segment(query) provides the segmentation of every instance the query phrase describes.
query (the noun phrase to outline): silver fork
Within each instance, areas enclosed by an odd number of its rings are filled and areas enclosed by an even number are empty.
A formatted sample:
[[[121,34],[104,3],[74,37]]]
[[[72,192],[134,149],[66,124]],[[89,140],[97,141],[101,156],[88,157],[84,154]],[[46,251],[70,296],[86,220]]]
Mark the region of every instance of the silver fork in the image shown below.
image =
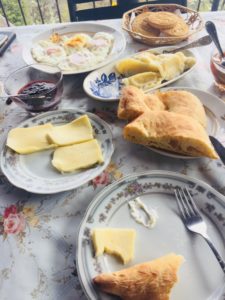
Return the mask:
[[[193,198],[187,188],[184,189],[178,188],[174,190],[179,210],[184,224],[187,228],[188,230],[201,235],[205,240],[206,241],[216,257],[224,273],[225,273],[225,263],[213,244],[209,237],[207,233],[207,226],[200,213],[195,203]]]

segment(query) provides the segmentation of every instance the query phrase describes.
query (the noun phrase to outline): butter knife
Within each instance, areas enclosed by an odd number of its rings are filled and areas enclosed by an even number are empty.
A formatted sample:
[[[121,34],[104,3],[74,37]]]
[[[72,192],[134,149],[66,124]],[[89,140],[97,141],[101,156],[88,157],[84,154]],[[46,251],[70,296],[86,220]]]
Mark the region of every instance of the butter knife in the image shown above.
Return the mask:
[[[187,49],[199,47],[209,45],[212,41],[211,37],[209,35],[205,35],[207,36],[202,37],[195,41],[191,43],[185,45],[181,47],[177,48],[173,49],[175,48],[168,50],[164,50],[163,53],[175,53],[179,51],[182,51]]]
[[[219,140],[212,136],[209,136],[210,140],[214,147],[217,153],[224,165],[225,165],[225,148]]]

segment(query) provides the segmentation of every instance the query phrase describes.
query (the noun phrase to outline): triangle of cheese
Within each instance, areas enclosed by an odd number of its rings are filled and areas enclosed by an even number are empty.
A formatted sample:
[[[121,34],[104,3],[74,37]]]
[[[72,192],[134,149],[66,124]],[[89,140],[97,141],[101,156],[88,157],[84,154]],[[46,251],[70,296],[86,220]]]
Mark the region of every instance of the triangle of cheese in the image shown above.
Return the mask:
[[[132,260],[134,256],[134,244],[136,235],[135,230],[131,229],[108,228],[98,228],[100,229],[95,229],[92,234],[92,240],[94,245],[96,257],[104,253],[105,252],[116,256],[120,258],[124,264],[125,264]]]

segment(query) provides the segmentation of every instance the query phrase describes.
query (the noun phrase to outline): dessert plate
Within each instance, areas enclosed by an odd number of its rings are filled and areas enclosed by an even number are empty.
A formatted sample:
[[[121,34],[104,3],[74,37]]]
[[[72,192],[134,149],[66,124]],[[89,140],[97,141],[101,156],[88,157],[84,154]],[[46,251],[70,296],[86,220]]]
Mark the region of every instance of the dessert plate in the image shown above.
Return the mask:
[[[224,114],[225,110],[225,103],[217,97],[207,92],[201,90],[189,88],[187,87],[169,87],[171,88],[166,88],[162,89],[162,91],[175,90],[184,90],[190,92],[199,98],[202,103],[204,106],[207,118],[207,131],[208,135],[214,136],[218,136],[218,139],[220,139],[220,135],[224,134],[225,132]],[[182,155],[174,153],[165,150],[157,149],[152,147],[148,147],[153,151],[163,155],[175,158],[188,159],[192,159],[201,158],[199,157],[195,157]]]
[[[81,223],[78,236],[77,261],[78,274],[84,291],[88,299],[112,300],[116,298],[101,292],[92,284],[92,279],[97,275],[103,272],[113,272],[143,262],[149,261],[172,252],[183,255],[186,260],[179,270],[179,280],[172,290],[171,300],[188,300],[192,299],[205,300],[223,300],[223,291],[219,291],[224,283],[224,275],[216,259],[206,243],[202,238],[187,231],[180,218],[174,194],[174,187],[188,187],[201,210],[208,227],[209,233],[222,256],[225,260],[225,250],[224,246],[225,240],[224,222],[225,214],[225,197],[205,183],[191,177],[172,172],[162,171],[152,171],[152,172],[130,175],[108,186],[95,197],[89,206]],[[125,266],[112,256],[106,254],[95,258],[91,238],[92,229],[100,227],[132,228],[136,230],[135,255],[134,260]],[[144,202],[147,207],[156,210],[158,217],[155,228],[149,229],[135,222],[129,211],[128,202],[138,196]],[[219,293],[218,297],[213,296]]]
[[[84,81],[83,86],[84,90],[88,95],[96,100],[105,101],[112,101],[119,100],[121,87],[123,86],[122,81],[122,76],[116,71],[115,67],[115,62],[112,63],[88,74]],[[180,75],[168,81],[166,81],[150,89],[145,91],[146,93],[170,84],[181,78],[187,74],[192,71],[196,63],[192,67],[184,72]],[[157,48],[147,51],[151,52],[155,52],[162,53],[165,47]],[[187,56],[190,57],[194,57],[194,54],[190,50],[181,51]],[[138,54],[136,53],[129,56],[130,57]]]
[[[85,22],[78,22],[80,23],[74,22],[76,23],[71,23],[64,26],[58,26],[51,29],[43,32],[34,37],[23,49],[23,57],[24,61],[28,64],[35,64],[38,62],[32,57],[31,50],[34,44],[41,40],[45,40],[49,38],[54,32],[56,32],[61,35],[71,35],[77,33],[84,33],[92,36],[93,35],[98,32],[105,32],[110,34],[114,36],[114,42],[111,50],[109,54],[104,61],[96,64],[95,66],[87,67],[84,69],[77,71],[74,70],[61,72],[65,75],[82,73],[91,71],[104,66],[108,64],[117,59],[124,50],[126,46],[126,40],[123,34],[114,28],[104,25],[95,23]],[[42,70],[46,71],[46,68]],[[42,69],[43,67],[38,68]]]
[[[37,152],[32,154],[22,155],[16,153],[5,145],[4,144],[1,156],[1,167],[2,171],[8,179],[13,185],[33,193],[48,194],[69,190],[80,186],[99,175],[108,165],[114,150],[114,147],[112,141],[112,134],[108,124],[97,116],[93,114],[74,109],[69,110],[61,110],[44,113],[29,119],[20,124],[19,127],[28,127],[40,125],[50,122],[55,125],[62,125],[68,123],[84,114],[87,114],[94,130],[94,136],[100,143],[104,159],[104,163],[91,168],[76,172],[61,174],[51,165],[51,159],[54,149]]]

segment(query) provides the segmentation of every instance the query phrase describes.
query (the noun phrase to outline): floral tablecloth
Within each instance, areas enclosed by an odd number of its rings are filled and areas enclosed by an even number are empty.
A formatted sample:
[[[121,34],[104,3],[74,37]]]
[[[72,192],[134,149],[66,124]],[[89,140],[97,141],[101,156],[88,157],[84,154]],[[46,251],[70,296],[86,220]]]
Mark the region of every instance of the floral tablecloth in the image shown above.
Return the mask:
[[[87,97],[82,89],[82,83],[85,75],[65,76],[64,81],[64,88],[63,100],[59,108],[77,108],[95,113],[107,122],[111,128],[114,136],[115,150],[111,163],[101,175],[78,189],[52,195],[38,195],[29,193],[14,187],[7,181],[4,175],[0,173],[0,261],[0,300],[55,299],[53,300],[85,299],[77,275],[75,263],[76,241],[79,224],[89,203],[99,191],[112,182],[130,173],[152,170],[170,170],[198,178],[208,183],[217,190],[225,195],[225,168],[219,160],[214,161],[208,159],[188,160],[174,159],[162,156],[140,146],[130,144],[123,140],[121,133],[122,123],[116,117],[117,104],[100,103]],[[17,39],[0,60],[0,81],[4,81],[8,74],[24,64],[22,57],[22,47],[36,34],[55,25],[41,25],[8,29],[17,32]],[[214,89],[212,76],[209,67],[209,57],[213,45],[193,50],[197,58],[198,64],[194,71],[174,84],[174,86],[185,86],[202,89],[215,94],[224,100],[224,95],[220,94]],[[8,106],[2,101],[0,105],[0,144],[1,146],[9,129],[15,126],[28,117],[25,112],[13,104]],[[213,20],[220,30],[225,24],[225,12],[203,13],[205,20]],[[124,55],[136,52],[148,48],[142,44],[134,43],[130,37],[126,34],[127,46]],[[117,28],[121,28],[121,20],[109,20],[100,22]],[[221,39],[225,42],[225,32],[221,30],[219,34]],[[203,31],[191,39],[195,39],[206,32]],[[224,128],[225,126],[225,110],[224,112]],[[221,137],[225,142],[225,136]]]

